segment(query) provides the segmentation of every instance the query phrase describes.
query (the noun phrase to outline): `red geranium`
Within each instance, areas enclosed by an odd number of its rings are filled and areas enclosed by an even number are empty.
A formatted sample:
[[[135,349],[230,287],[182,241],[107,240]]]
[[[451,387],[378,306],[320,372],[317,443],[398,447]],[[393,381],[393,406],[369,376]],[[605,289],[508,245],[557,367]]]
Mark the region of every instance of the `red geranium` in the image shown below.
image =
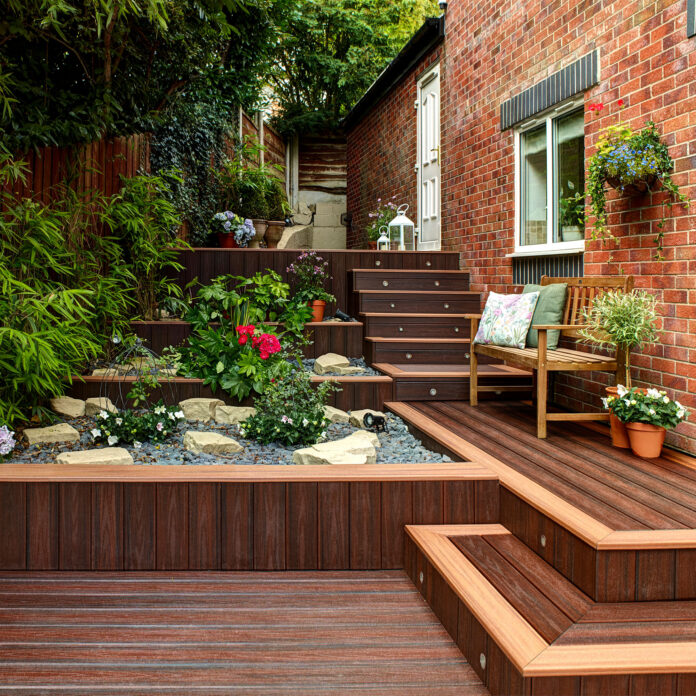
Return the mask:
[[[240,325],[235,328],[239,336],[238,341],[238,345],[245,345],[247,342],[249,337],[253,335],[256,329],[255,325]]]
[[[604,104],[597,102],[599,103],[593,103],[589,105],[589,110],[592,111],[599,112],[604,108]]]

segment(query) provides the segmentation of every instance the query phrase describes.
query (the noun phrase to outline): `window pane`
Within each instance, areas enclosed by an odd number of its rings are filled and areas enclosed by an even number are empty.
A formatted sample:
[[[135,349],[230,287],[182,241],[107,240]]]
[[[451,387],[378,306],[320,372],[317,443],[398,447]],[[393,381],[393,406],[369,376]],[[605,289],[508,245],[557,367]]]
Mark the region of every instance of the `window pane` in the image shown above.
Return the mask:
[[[547,240],[547,169],[546,124],[542,125],[526,132],[521,135],[522,217],[521,244],[526,245],[545,244]]]
[[[580,110],[559,118],[555,122],[555,166],[556,172],[554,188],[554,197],[556,209],[556,228],[554,236],[554,242],[584,240],[584,196],[585,192],[584,175],[584,112]]]

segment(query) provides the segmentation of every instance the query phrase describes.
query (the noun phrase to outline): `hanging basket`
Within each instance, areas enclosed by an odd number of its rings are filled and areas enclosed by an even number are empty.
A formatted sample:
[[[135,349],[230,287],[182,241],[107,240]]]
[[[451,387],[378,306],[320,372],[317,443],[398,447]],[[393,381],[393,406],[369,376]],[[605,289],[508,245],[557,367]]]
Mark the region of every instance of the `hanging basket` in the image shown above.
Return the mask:
[[[607,183],[613,188],[625,195],[631,197],[640,195],[644,195],[652,190],[659,181],[659,177],[656,175],[651,175],[645,179],[636,181],[626,184],[622,188],[621,180],[617,178],[607,178]]]

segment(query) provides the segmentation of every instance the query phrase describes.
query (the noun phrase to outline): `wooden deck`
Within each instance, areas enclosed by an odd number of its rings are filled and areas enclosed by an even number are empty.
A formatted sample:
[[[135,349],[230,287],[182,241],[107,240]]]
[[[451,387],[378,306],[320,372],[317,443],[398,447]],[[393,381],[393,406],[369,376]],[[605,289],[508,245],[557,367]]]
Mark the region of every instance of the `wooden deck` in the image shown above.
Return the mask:
[[[271,573],[0,573],[0,693],[101,694],[230,694],[326,696],[486,696],[488,692],[403,571]]]

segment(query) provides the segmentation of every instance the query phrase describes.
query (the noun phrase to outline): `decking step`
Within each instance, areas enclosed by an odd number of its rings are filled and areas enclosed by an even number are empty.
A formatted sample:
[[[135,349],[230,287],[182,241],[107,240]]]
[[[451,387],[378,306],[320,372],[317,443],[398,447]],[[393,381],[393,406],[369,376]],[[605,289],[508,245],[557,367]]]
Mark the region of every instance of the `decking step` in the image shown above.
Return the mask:
[[[366,336],[364,340],[366,348],[366,358],[369,363],[461,363],[469,360],[469,350],[470,340],[466,338],[402,338]]]
[[[594,602],[539,557],[501,525],[463,525],[459,527],[407,526],[406,570],[493,696],[531,694],[653,694],[692,693],[696,678],[696,609],[693,602],[667,602],[604,604]],[[692,690],[675,690],[677,682]]]
[[[365,334],[369,336],[388,337],[412,337],[416,338],[435,337],[444,338],[449,337],[456,338],[469,336],[469,321],[463,313],[441,314],[407,313],[361,313],[365,329]]]
[[[437,270],[433,269],[419,270],[383,269],[353,269],[351,272],[354,291],[387,289],[402,290],[458,290],[469,290],[469,272],[454,270]]]
[[[387,313],[402,314],[415,313],[438,314],[451,314],[474,313],[480,311],[480,293],[471,291],[445,291],[431,290],[427,292],[411,290],[380,289],[382,290],[362,290],[357,293],[357,312],[364,313]]]
[[[394,399],[398,401],[469,400],[469,364],[401,364],[377,363],[372,366],[394,379]],[[493,388],[499,385],[500,391],[485,391],[480,394],[481,398],[491,398],[504,397],[507,392],[515,391],[522,398],[531,397],[532,387],[532,377],[530,373],[503,365],[480,365],[479,378],[481,386]]]

